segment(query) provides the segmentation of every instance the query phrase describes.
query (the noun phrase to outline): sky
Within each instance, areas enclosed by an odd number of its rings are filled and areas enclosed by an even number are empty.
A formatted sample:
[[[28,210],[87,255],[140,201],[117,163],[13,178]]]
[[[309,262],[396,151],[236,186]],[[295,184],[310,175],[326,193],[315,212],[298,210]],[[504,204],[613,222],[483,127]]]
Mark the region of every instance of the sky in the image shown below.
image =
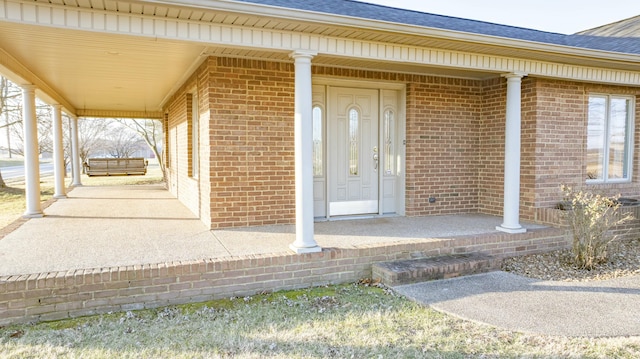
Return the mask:
[[[640,14],[640,1],[636,0],[361,0],[366,2],[436,14],[472,19],[557,33],[570,34],[632,17]]]

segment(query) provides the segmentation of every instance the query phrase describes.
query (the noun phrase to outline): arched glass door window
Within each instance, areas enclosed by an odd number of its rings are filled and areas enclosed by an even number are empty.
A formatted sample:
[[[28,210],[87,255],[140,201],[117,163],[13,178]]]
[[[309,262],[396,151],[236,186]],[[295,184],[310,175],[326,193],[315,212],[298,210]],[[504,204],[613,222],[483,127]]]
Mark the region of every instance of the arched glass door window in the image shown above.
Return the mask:
[[[348,113],[349,139],[349,174],[356,177],[359,173],[359,129],[360,115],[357,109],[351,108]]]
[[[321,107],[315,105],[312,110],[313,132],[313,176],[323,176],[324,172],[323,153],[323,115]]]

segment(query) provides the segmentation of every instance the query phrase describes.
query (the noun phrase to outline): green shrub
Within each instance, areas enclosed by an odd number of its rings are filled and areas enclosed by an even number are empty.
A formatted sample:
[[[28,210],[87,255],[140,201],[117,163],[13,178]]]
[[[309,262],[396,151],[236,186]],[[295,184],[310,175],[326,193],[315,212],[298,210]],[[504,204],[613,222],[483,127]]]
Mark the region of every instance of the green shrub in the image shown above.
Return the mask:
[[[632,219],[632,215],[628,213],[621,213],[617,198],[612,198],[584,191],[575,191],[570,187],[562,185],[562,189],[566,202],[570,203],[571,210],[566,211],[566,215],[573,239],[572,246],[574,264],[579,268],[591,270],[600,264],[608,260],[607,246],[618,237],[612,233],[611,229]]]

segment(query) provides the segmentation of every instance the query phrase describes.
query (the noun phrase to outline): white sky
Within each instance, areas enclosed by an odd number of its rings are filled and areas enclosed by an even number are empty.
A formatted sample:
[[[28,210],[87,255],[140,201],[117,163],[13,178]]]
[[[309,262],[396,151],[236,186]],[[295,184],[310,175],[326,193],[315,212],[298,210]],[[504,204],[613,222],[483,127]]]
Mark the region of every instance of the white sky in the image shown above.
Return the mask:
[[[465,18],[546,31],[569,34],[640,15],[640,1],[636,0],[360,0],[366,2],[436,14]]]

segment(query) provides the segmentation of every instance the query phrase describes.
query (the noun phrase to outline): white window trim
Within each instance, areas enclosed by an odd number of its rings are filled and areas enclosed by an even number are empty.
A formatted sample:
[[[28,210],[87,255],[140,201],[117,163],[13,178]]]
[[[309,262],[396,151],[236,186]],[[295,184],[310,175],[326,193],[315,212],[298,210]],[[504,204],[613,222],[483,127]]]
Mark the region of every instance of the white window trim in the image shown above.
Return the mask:
[[[632,183],[634,151],[635,115],[635,96],[606,93],[588,93],[588,99],[592,97],[602,97],[606,98],[606,106],[607,106],[605,114],[606,118],[606,141],[604,151],[605,155],[603,158],[603,179],[586,179],[586,184],[609,184]],[[627,178],[619,179],[608,179],[608,161],[606,161],[607,156],[606,155],[609,151],[610,142],[609,141],[609,128],[610,114],[609,109],[611,98],[619,98],[629,100],[629,105],[627,117],[627,127],[629,131],[626,133],[625,144],[630,152],[626,159],[627,163],[628,174]]]

